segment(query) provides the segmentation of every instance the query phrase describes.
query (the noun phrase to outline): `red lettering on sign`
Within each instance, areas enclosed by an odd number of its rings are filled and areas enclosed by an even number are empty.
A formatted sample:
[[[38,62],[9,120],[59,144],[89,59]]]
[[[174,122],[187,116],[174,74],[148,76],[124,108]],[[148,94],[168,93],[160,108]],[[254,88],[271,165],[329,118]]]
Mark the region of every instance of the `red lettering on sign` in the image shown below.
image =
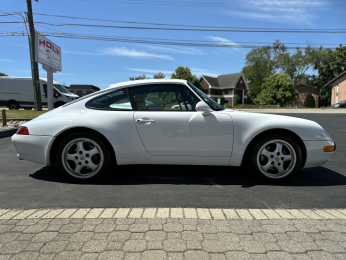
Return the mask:
[[[39,39],[39,44],[40,46],[42,42],[43,46],[45,46],[45,40],[41,41],[43,40]]]
[[[47,41],[46,43],[46,47],[51,49],[51,43]]]

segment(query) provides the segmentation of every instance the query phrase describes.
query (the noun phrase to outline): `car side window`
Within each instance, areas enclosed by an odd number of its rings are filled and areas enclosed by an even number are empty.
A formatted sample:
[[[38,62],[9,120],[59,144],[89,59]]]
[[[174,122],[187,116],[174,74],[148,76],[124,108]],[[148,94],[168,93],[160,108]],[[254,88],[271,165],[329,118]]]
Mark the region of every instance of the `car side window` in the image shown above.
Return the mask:
[[[126,89],[122,89],[117,91],[111,92],[95,98],[90,101],[86,104],[86,107],[95,109],[114,110],[133,110],[132,107],[128,94]]]
[[[195,106],[196,108],[196,104],[200,101],[187,87],[181,86],[180,88],[184,99],[187,105],[188,110],[191,111],[196,111]]]
[[[174,85],[150,85],[148,86],[131,88],[130,91],[138,110],[141,111],[151,110],[152,111],[167,111],[182,110],[186,110],[184,99],[182,97],[178,86]]]

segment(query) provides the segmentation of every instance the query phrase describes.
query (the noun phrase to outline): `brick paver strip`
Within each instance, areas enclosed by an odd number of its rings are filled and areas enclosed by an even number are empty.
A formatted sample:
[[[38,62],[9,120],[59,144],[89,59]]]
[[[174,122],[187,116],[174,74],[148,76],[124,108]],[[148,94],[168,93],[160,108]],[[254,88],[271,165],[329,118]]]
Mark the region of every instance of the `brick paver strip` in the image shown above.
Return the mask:
[[[190,218],[195,219],[197,218],[197,214],[195,209],[193,208],[185,208],[183,209],[185,218]]]
[[[29,210],[25,210],[20,213],[12,218],[13,219],[24,219],[31,215],[32,214],[36,211],[38,210],[36,209],[31,209]]]
[[[339,219],[346,219],[346,215],[345,215],[341,213],[336,210],[332,209],[326,209],[325,211],[330,214]]]
[[[249,211],[255,219],[268,219],[268,217],[259,209],[249,209]]]
[[[128,217],[131,218],[141,218],[141,216],[143,212],[143,208],[135,208],[131,210]]]
[[[314,214],[315,213],[319,215],[325,219],[335,219],[337,218],[323,210],[314,210]]]
[[[8,209],[0,209],[0,216],[4,214],[10,210]]]
[[[296,209],[288,209],[287,211],[296,218],[301,219],[309,218],[307,216],[300,211]]]
[[[155,208],[146,208],[145,210],[144,208],[143,216],[141,217],[146,218],[155,218],[156,214],[156,210],[158,209]]]
[[[36,209],[24,210],[14,209],[10,210],[0,209],[1,218],[0,225],[0,259],[97,259],[146,259],[150,260],[161,259],[178,259],[197,260],[208,259],[213,260],[222,259],[346,259],[346,209],[287,209],[228,209],[178,208],[116,208],[106,209],[96,208],[94,209]]]
[[[249,220],[253,219],[252,215],[250,214],[248,210],[244,209],[237,209],[236,211],[241,219],[245,219]]]
[[[172,208],[170,209],[171,213],[171,217],[174,218],[183,218],[183,209],[181,208]]]
[[[43,218],[54,218],[64,210],[62,209],[54,209],[56,210],[51,210],[46,214],[41,217]]]
[[[197,208],[197,214],[200,220],[201,219],[211,219],[211,216],[208,209]]]
[[[287,211],[283,209],[277,209],[274,211],[282,217],[282,218],[287,219],[291,219],[295,217],[292,215]]]
[[[65,210],[55,217],[58,218],[68,218],[74,213],[78,210],[76,209],[67,209]]]
[[[117,218],[126,218],[129,212],[130,212],[130,208],[119,208],[114,217]]]
[[[226,219],[222,211],[222,209],[211,209],[209,210],[212,217],[212,219],[219,219],[223,220]]]
[[[305,209],[301,210],[300,211],[309,218],[312,219],[322,219],[324,218],[320,216],[311,210],[303,210]]]
[[[0,215],[0,219],[10,219],[12,218],[21,212],[23,211],[21,210],[12,210],[7,212],[1,216]]]
[[[95,209],[91,209],[86,215],[85,218],[87,219],[92,218],[90,219],[97,218],[98,218],[104,210],[105,209],[99,208],[93,208]]]
[[[268,218],[269,219],[281,219],[281,216],[274,211],[275,210],[267,209],[262,209],[262,211]]]
[[[106,209],[101,213],[100,218],[113,218],[113,217],[115,214],[117,210],[116,208],[108,208],[110,209]]]
[[[225,215],[227,218],[228,219],[239,219],[239,217],[235,210],[236,209],[223,209],[223,211]]]
[[[157,218],[168,218],[169,216],[169,208],[158,208],[156,215]]]
[[[82,218],[91,210],[89,209],[80,209],[76,211],[70,218]]]

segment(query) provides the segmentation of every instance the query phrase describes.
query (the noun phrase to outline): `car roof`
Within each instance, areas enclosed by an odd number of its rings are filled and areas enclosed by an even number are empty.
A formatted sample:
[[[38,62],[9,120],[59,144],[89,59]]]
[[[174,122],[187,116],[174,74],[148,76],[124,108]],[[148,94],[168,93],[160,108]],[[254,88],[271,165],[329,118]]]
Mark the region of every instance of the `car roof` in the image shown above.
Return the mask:
[[[114,88],[123,87],[127,86],[127,87],[131,86],[147,84],[156,83],[154,84],[163,83],[181,83],[186,84],[187,80],[175,79],[146,79],[142,80],[138,80],[122,82],[110,85],[109,88]]]

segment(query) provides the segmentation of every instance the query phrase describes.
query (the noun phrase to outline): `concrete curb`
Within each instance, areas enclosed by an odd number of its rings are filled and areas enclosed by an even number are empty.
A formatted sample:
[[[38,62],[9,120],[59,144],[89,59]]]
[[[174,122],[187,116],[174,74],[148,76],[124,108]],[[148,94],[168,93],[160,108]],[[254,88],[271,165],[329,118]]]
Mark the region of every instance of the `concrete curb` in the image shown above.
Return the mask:
[[[0,132],[0,139],[3,138],[9,137],[15,134],[17,130],[18,129],[10,129],[12,130],[8,130]]]

